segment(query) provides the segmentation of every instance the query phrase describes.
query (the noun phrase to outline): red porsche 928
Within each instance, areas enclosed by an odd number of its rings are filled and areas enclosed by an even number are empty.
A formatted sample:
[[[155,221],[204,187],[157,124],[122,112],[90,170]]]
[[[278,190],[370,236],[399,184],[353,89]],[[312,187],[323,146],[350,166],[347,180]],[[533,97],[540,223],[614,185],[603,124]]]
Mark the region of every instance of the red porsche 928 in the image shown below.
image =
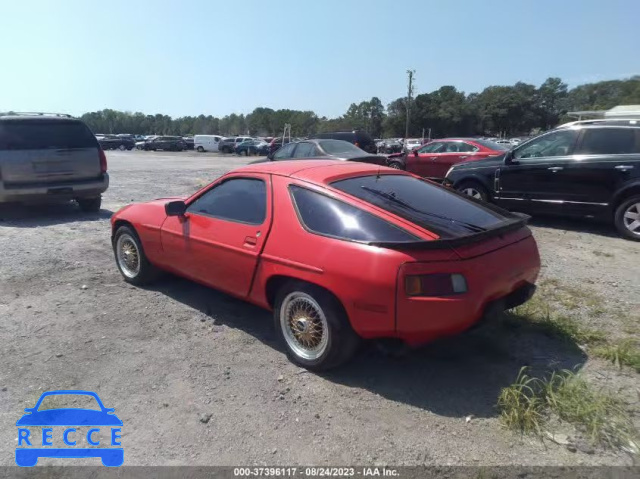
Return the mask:
[[[154,279],[160,270],[169,271],[274,311],[275,325],[291,361],[308,369],[319,370],[335,367],[352,357],[361,338],[397,338],[411,345],[419,345],[439,337],[463,332],[489,315],[525,303],[533,293],[540,266],[537,246],[524,217],[464,196],[403,171],[368,164],[319,160],[299,160],[248,165],[226,174],[188,198],[166,198],[124,207],[112,217],[112,242],[118,267],[127,282],[140,285]]]

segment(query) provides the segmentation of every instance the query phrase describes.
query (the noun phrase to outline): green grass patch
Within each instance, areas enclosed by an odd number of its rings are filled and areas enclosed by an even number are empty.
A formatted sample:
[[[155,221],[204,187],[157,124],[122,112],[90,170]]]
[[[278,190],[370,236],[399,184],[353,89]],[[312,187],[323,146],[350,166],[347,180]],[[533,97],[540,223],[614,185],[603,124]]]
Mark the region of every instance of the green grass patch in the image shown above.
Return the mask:
[[[534,433],[541,436],[551,417],[555,417],[572,425],[591,440],[593,444],[598,444],[615,448],[627,447],[631,444],[638,444],[638,433],[619,399],[608,393],[594,390],[589,383],[579,376],[569,371],[554,372],[549,378],[537,378],[529,376],[526,368],[522,368],[515,382],[502,390],[498,400],[501,420],[508,428],[523,433]]]
[[[597,356],[610,361],[620,368],[623,365],[633,368],[636,372],[640,372],[640,348],[637,341],[630,339],[616,343],[600,346],[593,349],[593,354]]]
[[[603,332],[583,326],[576,320],[568,316],[552,313],[552,308],[549,303],[539,296],[535,296],[530,301],[506,313],[506,321],[507,325],[518,327],[526,324],[529,327],[548,336],[575,342],[579,344],[593,344],[603,342],[606,337]]]

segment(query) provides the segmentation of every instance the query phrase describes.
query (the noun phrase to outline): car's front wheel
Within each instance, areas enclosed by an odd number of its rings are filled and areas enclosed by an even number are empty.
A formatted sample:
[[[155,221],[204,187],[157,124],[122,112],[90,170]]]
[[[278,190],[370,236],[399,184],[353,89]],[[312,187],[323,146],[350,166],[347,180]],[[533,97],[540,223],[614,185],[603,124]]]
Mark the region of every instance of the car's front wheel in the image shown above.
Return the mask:
[[[460,184],[456,189],[460,192],[466,195],[486,202],[490,200],[489,194],[486,188],[480,184],[474,181],[465,181]]]
[[[640,241],[640,196],[634,196],[622,202],[616,209],[614,220],[616,228],[621,235],[626,238],[631,240]]]
[[[404,170],[404,169],[403,165],[399,162],[392,162],[387,165],[391,168],[392,168],[400,170]]]
[[[115,233],[113,241],[113,247],[117,266],[125,280],[131,284],[140,285],[146,284],[156,279],[159,274],[159,270],[149,262],[145,254],[139,237],[133,228],[129,226],[120,226]]]
[[[292,362],[309,370],[319,371],[337,367],[350,359],[356,352],[360,339],[351,326],[342,305],[332,294],[321,288],[307,283],[294,281],[281,288],[276,297],[274,312],[274,319],[277,332],[285,344],[287,355]]]
[[[197,151],[201,153],[204,152],[204,148],[202,146],[198,146],[197,149]]]

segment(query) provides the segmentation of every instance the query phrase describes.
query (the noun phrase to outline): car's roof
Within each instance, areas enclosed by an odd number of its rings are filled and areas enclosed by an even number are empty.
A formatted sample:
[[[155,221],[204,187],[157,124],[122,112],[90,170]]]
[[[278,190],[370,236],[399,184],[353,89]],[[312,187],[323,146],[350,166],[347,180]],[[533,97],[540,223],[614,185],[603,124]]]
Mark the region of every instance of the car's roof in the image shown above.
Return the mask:
[[[24,121],[46,121],[77,122],[81,121],[79,119],[70,117],[62,116],[33,115],[0,115],[0,121],[10,120],[13,121],[17,120]]]
[[[338,160],[316,159],[307,159],[303,160],[298,159],[294,160],[289,160],[251,164],[231,171],[234,173],[247,173],[251,172],[258,173],[264,173],[277,175],[291,177],[320,184],[326,183],[328,179],[338,175],[363,176],[375,174],[383,170],[385,174],[408,174],[403,171],[371,164],[359,162],[347,162]]]

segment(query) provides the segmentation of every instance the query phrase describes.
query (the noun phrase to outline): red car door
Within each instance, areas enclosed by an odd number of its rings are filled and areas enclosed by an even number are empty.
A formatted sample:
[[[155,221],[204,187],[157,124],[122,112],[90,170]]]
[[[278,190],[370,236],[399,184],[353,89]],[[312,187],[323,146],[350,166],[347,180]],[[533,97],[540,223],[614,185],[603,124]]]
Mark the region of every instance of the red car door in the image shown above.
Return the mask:
[[[254,272],[271,224],[271,175],[262,174],[227,175],[204,192],[187,200],[187,211],[183,217],[171,216],[166,219],[161,230],[162,245],[167,261],[175,271],[197,281],[237,296],[246,296],[249,292]]]
[[[459,140],[446,141],[445,147],[441,153],[436,154],[434,159],[430,164],[429,175],[428,177],[440,180],[444,179],[448,170],[455,164],[473,159],[479,148],[467,142]]]
[[[423,177],[429,177],[431,170],[431,164],[437,157],[440,151],[444,150],[445,143],[437,141],[433,141],[422,147],[412,152],[407,153],[405,167],[407,171]]]

